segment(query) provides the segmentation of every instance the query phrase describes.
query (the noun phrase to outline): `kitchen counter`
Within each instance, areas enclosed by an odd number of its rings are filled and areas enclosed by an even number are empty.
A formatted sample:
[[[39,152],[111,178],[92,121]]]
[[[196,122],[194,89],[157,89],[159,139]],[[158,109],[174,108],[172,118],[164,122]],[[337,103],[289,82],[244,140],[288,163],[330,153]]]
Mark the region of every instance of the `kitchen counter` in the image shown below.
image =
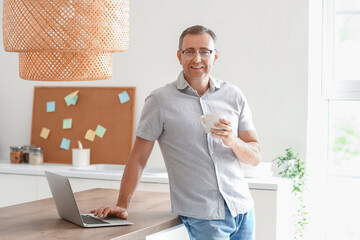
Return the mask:
[[[182,222],[176,214],[171,213],[170,198],[169,193],[147,192],[136,191],[133,197],[133,201],[129,208],[129,215],[128,220],[134,223],[133,225],[116,227],[88,228],[82,228],[60,218],[57,212],[53,199],[50,198],[8,207],[0,208],[0,212],[2,220],[0,227],[1,239],[84,239],[88,240],[95,239],[107,239],[128,240],[145,239],[146,236],[176,227],[181,226]],[[74,194],[81,213],[88,213],[96,206],[113,204],[118,194],[118,190],[108,189],[93,189]]]
[[[51,171],[56,172],[64,176],[75,178],[93,179],[104,180],[115,180],[120,181],[122,177],[122,171],[117,172],[113,171],[103,172],[105,171],[87,170],[84,168],[75,168],[69,164],[65,164],[45,163],[42,165],[16,164],[4,163],[4,161],[0,161],[0,173],[17,174],[26,175],[45,176],[44,171]],[[144,174],[141,179],[141,182],[156,183],[168,183],[168,178],[167,174],[161,173],[157,174]]]
[[[9,160],[0,160],[0,174],[18,174],[25,175],[44,176],[44,171],[53,171],[65,176],[73,178],[91,179],[106,180],[113,180],[120,181],[122,177],[122,171],[117,172],[113,171],[109,172],[92,170],[86,170],[86,168],[81,169],[81,168],[76,169],[71,164],[65,164],[45,163],[42,165],[18,164],[11,164]],[[277,177],[266,177],[262,178],[246,178],[249,184],[249,189],[277,190],[280,184],[287,180]],[[166,173],[160,173],[156,174],[152,173],[148,174],[144,173],[140,181],[146,183],[159,183],[168,184],[169,181]]]

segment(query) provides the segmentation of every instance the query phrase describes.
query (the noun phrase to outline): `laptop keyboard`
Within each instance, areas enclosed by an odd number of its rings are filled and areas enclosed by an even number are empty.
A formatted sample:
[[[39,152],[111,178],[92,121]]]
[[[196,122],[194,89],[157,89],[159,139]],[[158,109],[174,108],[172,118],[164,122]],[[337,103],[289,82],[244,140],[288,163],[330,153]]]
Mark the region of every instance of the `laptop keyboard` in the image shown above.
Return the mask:
[[[100,219],[87,215],[81,215],[81,216],[83,223],[90,224],[109,224],[109,222],[104,221]]]

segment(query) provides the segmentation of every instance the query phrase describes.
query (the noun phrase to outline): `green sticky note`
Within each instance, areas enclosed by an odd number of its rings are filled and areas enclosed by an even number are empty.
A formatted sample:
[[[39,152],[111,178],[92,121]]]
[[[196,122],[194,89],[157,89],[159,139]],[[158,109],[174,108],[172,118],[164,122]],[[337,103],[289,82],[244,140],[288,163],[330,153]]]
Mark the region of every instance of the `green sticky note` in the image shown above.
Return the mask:
[[[101,138],[103,137],[106,131],[106,128],[105,128],[100,125],[98,125],[95,132],[97,133],[95,134]]]
[[[63,129],[71,129],[72,127],[72,119],[70,118],[68,119],[63,119]]]
[[[69,148],[71,140],[64,138],[63,138],[61,143],[60,148],[67,150],[69,150]]]
[[[75,105],[78,99],[78,95],[77,95],[70,100],[71,101],[71,105]]]
[[[67,105],[67,106],[74,105],[75,105],[77,101],[79,96],[77,95],[75,95],[72,93],[70,94],[65,97],[64,98]]]
[[[68,95],[64,98],[67,105],[68,106],[70,106],[72,103],[72,98],[70,93],[69,95]]]

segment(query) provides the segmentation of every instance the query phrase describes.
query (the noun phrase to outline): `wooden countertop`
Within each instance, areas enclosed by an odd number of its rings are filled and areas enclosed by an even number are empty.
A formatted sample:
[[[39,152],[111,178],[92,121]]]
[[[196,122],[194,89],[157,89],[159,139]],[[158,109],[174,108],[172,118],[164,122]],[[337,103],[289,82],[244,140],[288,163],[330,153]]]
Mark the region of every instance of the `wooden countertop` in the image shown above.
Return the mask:
[[[148,192],[136,191],[132,198],[129,210],[129,215],[128,220],[135,224],[128,226],[107,227],[99,228],[83,228],[64,220],[59,217],[55,204],[52,198],[1,208],[0,209],[1,222],[0,227],[0,233],[1,239],[84,239],[88,240],[95,239],[104,239],[133,240],[143,238],[149,235],[181,224],[180,218],[175,214],[171,213],[170,197],[169,193]],[[108,189],[93,189],[74,194],[81,213],[89,213],[89,211],[102,205],[111,205],[115,203],[118,196],[118,190]]]

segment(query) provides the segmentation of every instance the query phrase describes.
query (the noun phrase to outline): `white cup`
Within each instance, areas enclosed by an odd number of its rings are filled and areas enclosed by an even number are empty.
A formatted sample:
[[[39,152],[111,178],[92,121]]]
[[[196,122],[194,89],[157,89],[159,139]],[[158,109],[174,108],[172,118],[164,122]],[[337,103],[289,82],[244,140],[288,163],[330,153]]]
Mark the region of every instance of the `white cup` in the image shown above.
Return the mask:
[[[217,114],[205,114],[200,117],[200,122],[203,128],[206,133],[211,133],[211,128],[219,129],[219,128],[214,126],[214,122],[215,123],[219,122],[221,118],[222,118],[226,120],[227,119],[226,116],[221,115]]]
[[[90,149],[72,149],[72,165],[75,167],[84,167],[89,165],[90,163]]]

